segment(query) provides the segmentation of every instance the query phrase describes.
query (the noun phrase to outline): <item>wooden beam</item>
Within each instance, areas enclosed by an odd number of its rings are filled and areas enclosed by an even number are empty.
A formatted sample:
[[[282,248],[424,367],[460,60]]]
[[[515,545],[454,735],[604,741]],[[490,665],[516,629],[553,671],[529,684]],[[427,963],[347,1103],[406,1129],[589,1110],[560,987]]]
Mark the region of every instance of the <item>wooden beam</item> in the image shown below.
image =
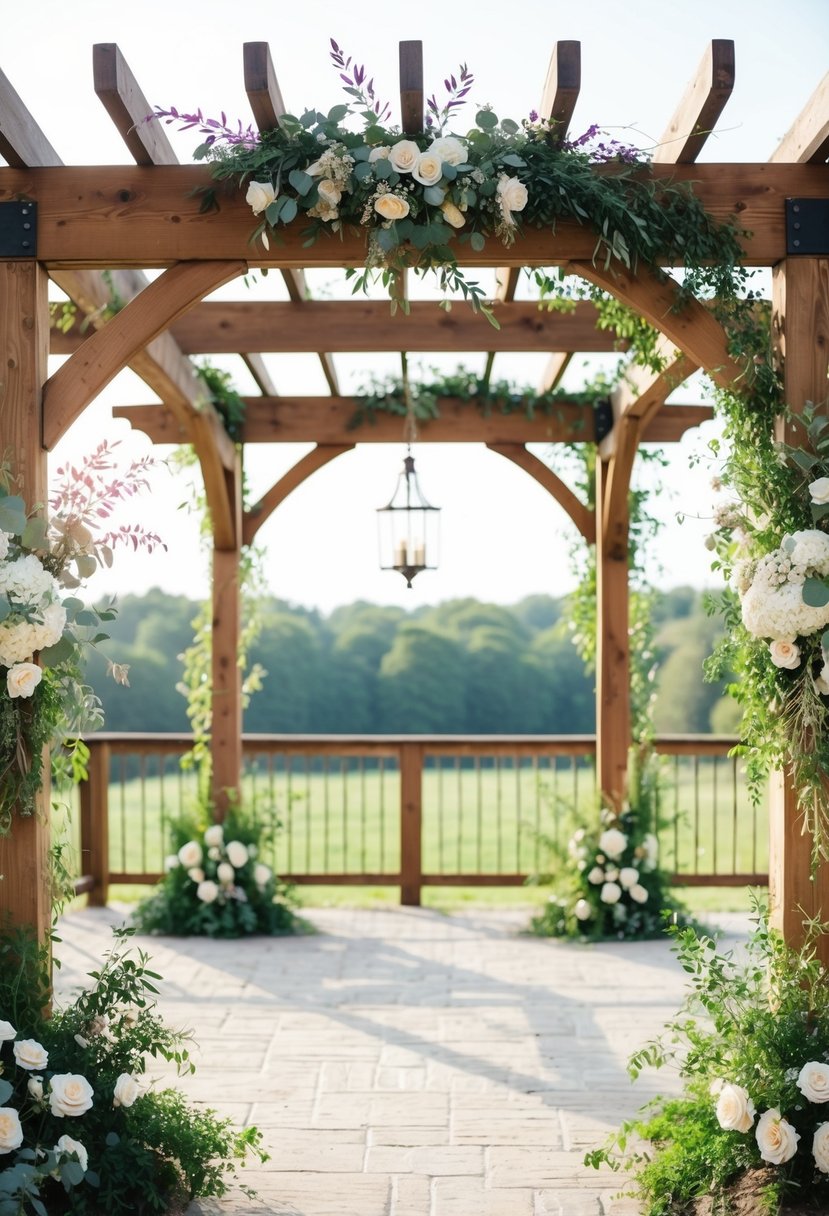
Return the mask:
[[[238,663],[238,643],[241,625],[240,578],[240,549],[235,545],[226,549],[214,548],[212,558],[211,702],[212,714],[211,728],[212,796],[216,818],[221,821],[239,792],[242,764],[242,720],[241,675]],[[241,498],[238,481],[231,491],[234,503],[238,504]]]
[[[559,125],[556,134],[563,138],[566,136],[579,95],[581,84],[581,47],[579,41],[563,40],[555,43],[549,64],[539,109],[540,117],[553,120]]]
[[[166,271],[119,311],[103,329],[94,332],[83,345],[46,383],[43,400],[44,444],[50,450],[84,409],[134,356],[156,337],[174,320],[205,295],[246,270],[246,263],[201,261],[180,264]]]
[[[304,456],[284,475],[245,513],[242,533],[244,545],[252,544],[258,531],[275,510],[295,489],[316,472],[337,457],[354,448],[355,443],[336,445],[319,445]]]
[[[32,165],[59,166],[63,162],[4,73],[0,70],[0,153],[10,166],[22,169]]]
[[[425,130],[424,117],[423,51],[422,41],[414,40],[399,42],[399,72],[402,131],[406,134],[420,134]]]
[[[561,380],[574,352],[560,351],[550,355],[539,383],[538,394],[543,394],[556,388]]]
[[[157,121],[148,122],[146,117],[152,113],[152,107],[145,97],[118,46],[112,42],[93,45],[93,77],[95,90],[136,163],[140,165],[176,165],[178,160],[162,124]]]
[[[596,565],[597,577],[596,740],[597,778],[599,790],[619,812],[626,793],[627,757],[631,742],[630,701],[629,592],[627,551],[621,558],[609,554],[602,533],[609,466],[598,462],[596,470]]]
[[[341,239],[322,239],[305,249],[302,222],[290,226],[270,251],[248,244],[253,222],[242,191],[234,187],[219,192],[220,211],[202,215],[192,191],[216,185],[205,166],[127,166],[114,166],[0,169],[0,201],[26,196],[39,203],[38,257],[52,267],[165,267],[177,261],[202,258],[207,250],[214,259],[243,259],[253,265],[288,268],[363,265],[367,246],[363,234],[344,233]],[[790,197],[826,197],[828,171],[823,165],[715,164],[653,166],[653,180],[693,181],[696,196],[716,220],[724,221],[738,211],[740,224],[753,233],[743,241],[748,265],[773,265],[786,255],[785,200]],[[590,264],[597,239],[589,226],[561,222],[554,233],[530,229],[507,250],[491,238],[480,253],[463,246],[463,266],[548,266],[574,260]],[[598,167],[594,172],[612,174],[614,166]]]
[[[735,77],[735,58],[734,41],[726,39],[714,39],[708,45],[697,70],[653,153],[653,163],[662,164],[693,163],[713,130],[733,90]]]
[[[671,340],[662,334],[657,338],[656,352],[665,364],[663,372],[655,373],[649,368],[633,363],[628,364],[622,379],[610,395],[614,423],[613,428],[599,446],[599,454],[602,459],[609,459],[617,449],[620,423],[624,419],[644,426],[666,401],[667,397],[698,369],[699,365],[677,350]]]
[[[829,73],[827,73],[769,159],[774,163],[824,163],[829,155]]]
[[[252,352],[241,354],[243,360],[263,395],[272,397],[279,395],[261,354]]]
[[[511,461],[530,475],[559,503],[587,543],[594,543],[596,538],[594,515],[568,486],[546,464],[520,444],[499,444],[487,443],[489,449]]]

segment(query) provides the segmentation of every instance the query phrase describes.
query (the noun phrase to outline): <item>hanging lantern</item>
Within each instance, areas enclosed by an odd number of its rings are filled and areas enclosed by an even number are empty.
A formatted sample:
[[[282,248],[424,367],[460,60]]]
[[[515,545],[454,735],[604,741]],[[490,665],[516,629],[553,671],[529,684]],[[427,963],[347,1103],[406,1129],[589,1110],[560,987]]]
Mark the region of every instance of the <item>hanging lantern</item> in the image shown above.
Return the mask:
[[[409,446],[392,498],[386,506],[377,509],[379,537],[380,567],[385,570],[395,570],[401,573],[410,587],[415,576],[423,570],[437,568],[439,557],[439,523],[440,509],[429,504],[421,492],[415,471],[415,463]]]

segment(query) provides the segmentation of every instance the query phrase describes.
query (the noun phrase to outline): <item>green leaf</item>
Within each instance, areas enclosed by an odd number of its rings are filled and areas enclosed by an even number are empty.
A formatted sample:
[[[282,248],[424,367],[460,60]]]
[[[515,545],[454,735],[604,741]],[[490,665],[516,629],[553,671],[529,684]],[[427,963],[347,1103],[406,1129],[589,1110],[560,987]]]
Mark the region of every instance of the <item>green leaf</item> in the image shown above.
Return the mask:
[[[501,157],[500,161],[502,164],[517,168],[526,167],[526,162],[520,156],[510,153]]]
[[[0,1079],[0,1105],[4,1105],[13,1092],[13,1086],[7,1081]]]
[[[367,144],[375,146],[384,142],[386,135],[385,131],[380,127],[376,125],[372,125],[367,127],[363,134]]]
[[[76,644],[69,636],[64,635],[55,644],[40,651],[40,657],[42,664],[46,667],[52,667],[57,666],[72,659],[75,654]]]
[[[438,206],[443,203],[445,196],[445,192],[441,187],[434,185],[425,188],[423,194],[424,199],[428,204]]]
[[[476,115],[475,122],[484,131],[490,131],[495,129],[498,125],[498,118],[492,111],[486,110],[480,110]]]
[[[66,611],[67,618],[70,622],[75,619],[75,615],[85,607],[84,601],[76,597],[67,597],[62,601],[62,605]]]
[[[803,602],[810,607],[821,608],[829,603],[829,585],[824,580],[813,577],[807,577],[804,582],[802,593]]]
[[[84,609],[76,614],[75,619],[75,623],[84,626],[95,626],[98,622],[97,614],[93,611],[88,609]]]
[[[283,202],[280,218],[283,223],[290,223],[296,217],[298,210],[298,205],[295,199],[291,198],[285,198]]]
[[[454,181],[458,174],[458,168],[454,165],[445,162],[442,167],[442,176],[447,182]]]
[[[793,462],[806,471],[810,471],[818,461],[818,457],[812,455],[801,449],[793,449],[790,454]]]
[[[21,535],[26,525],[26,519],[25,504],[19,496],[7,496],[0,499],[0,530],[17,536]]]
[[[394,173],[393,168],[387,159],[380,159],[375,162],[373,166],[375,174],[379,179],[386,180],[390,178]]]
[[[290,184],[300,197],[303,197],[310,192],[314,185],[314,178],[302,170],[295,168],[289,174],[288,179]]]
[[[481,252],[485,246],[485,239],[482,233],[478,232],[473,232],[470,236],[470,247],[476,252]]]
[[[4,620],[10,615],[11,607],[8,598],[5,596],[0,596],[0,621]]]
[[[363,181],[367,178],[372,175],[374,166],[364,160],[356,163],[353,172],[355,178],[359,181]]]
[[[518,133],[520,129],[519,124],[510,119],[503,119],[500,125],[502,131],[510,135]]]
[[[825,662],[829,656],[829,629],[821,635],[821,648],[824,659]]]
[[[812,522],[817,522],[825,517],[829,512],[829,503],[818,504],[814,503],[811,506]]]
[[[79,577],[83,579],[91,577],[97,569],[97,561],[93,556],[86,554],[80,554],[76,557],[75,562]]]
[[[343,104],[332,107],[328,113],[327,118],[329,122],[337,124],[343,121],[349,113],[349,106]]]
[[[29,550],[43,550],[46,546],[47,525],[44,519],[36,516],[29,519],[26,523],[21,536],[21,546]]]

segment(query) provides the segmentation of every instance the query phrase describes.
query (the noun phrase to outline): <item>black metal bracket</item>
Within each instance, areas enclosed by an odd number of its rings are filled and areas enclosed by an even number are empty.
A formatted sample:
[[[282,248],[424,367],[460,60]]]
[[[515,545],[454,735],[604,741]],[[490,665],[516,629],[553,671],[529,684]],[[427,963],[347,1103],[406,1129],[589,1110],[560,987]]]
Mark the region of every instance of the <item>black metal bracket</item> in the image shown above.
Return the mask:
[[[594,412],[595,444],[599,444],[609,435],[613,428],[614,420],[611,402],[608,397],[594,402]]]
[[[813,198],[794,198],[786,200],[786,223],[787,255],[829,256],[829,199]]]
[[[37,257],[37,204],[33,202],[23,202],[15,201],[0,203],[0,258],[11,259],[24,259]]]

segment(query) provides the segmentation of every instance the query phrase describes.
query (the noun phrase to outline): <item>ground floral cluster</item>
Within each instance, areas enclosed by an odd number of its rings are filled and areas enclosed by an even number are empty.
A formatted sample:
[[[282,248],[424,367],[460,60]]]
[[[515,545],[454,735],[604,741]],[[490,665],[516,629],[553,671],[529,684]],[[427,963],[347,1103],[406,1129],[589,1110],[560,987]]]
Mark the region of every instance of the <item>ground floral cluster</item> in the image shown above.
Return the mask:
[[[829,981],[815,953],[815,943],[829,926],[812,922],[804,949],[794,952],[768,927],[766,910],[757,906],[755,929],[744,962],[718,950],[714,942],[690,929],[674,929],[676,954],[692,985],[685,1005],[662,1039],[635,1053],[628,1068],[635,1078],[645,1066],[676,1065],[685,1081],[684,1097],[656,1100],[642,1118],[625,1125],[608,1145],[587,1157],[591,1165],[606,1163],[633,1171],[645,1216],[669,1216],[689,1212],[698,1196],[713,1197],[715,1212],[728,1212],[727,1196],[754,1173],[763,1178],[766,1195],[762,1211],[772,1216],[791,1202],[801,1211],[825,1212],[829,1203]],[[652,1142],[653,1149],[642,1150],[642,1136]]]
[[[134,924],[143,932],[182,935],[203,935],[216,938],[233,938],[253,934],[269,934],[294,931],[298,926],[291,889],[277,877],[263,859],[275,830],[264,818],[258,820],[235,806],[223,822],[197,826],[193,821],[182,820],[171,826],[175,851],[165,861],[166,873],[160,885],[135,911]]]
[[[44,1016],[49,997],[50,953],[22,933],[0,937],[0,1016],[0,1082],[0,1216],[123,1216],[166,1211],[197,1196],[222,1195],[249,1153],[262,1158],[259,1133],[253,1127],[239,1133],[212,1111],[192,1108],[177,1091],[153,1089],[146,1075],[148,1057],[175,1062],[180,1072],[193,1071],[183,1035],[167,1029],[154,1009],[157,974],[147,968],[148,956],[128,950],[129,930],[115,930],[115,944],[98,971],[90,973],[95,984],[65,1008]]]

